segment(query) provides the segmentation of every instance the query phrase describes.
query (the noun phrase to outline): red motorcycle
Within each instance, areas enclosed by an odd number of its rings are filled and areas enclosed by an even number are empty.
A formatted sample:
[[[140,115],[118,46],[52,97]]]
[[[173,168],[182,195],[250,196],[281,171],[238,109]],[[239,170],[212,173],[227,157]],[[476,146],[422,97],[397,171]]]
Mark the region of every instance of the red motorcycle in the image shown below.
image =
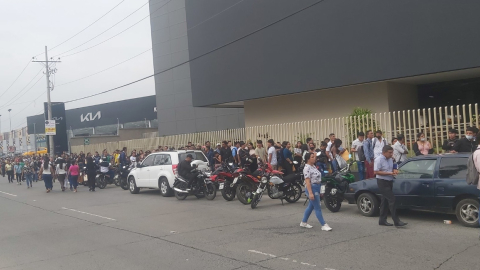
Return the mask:
[[[220,167],[219,167],[211,174],[211,178],[213,182],[218,182],[220,191],[222,195],[225,200],[229,201],[233,200],[236,196],[236,185],[234,184],[235,178],[240,175],[233,169],[232,164],[222,163]]]
[[[270,164],[263,164],[259,163],[258,168],[255,172],[251,173],[245,169],[238,169],[239,177],[235,178],[238,180],[236,193],[238,200],[244,204],[250,204],[252,200],[254,194],[260,184],[262,176],[265,174],[277,175],[279,176],[284,174],[277,170],[273,170]]]

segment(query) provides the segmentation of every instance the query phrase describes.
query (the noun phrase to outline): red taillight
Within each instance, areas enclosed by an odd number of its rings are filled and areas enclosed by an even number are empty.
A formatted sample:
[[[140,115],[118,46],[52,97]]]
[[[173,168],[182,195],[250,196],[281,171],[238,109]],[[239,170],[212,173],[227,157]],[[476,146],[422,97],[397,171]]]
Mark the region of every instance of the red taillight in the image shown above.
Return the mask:
[[[172,168],[174,175],[178,175],[177,169],[178,165],[179,164],[176,164],[172,165]]]

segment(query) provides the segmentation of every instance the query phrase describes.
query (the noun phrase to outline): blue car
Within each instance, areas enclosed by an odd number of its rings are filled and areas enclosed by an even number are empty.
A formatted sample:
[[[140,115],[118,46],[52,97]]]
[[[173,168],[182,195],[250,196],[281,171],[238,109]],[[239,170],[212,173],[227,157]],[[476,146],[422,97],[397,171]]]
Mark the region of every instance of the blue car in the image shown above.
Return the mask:
[[[470,154],[458,153],[460,154],[429,155],[414,157],[403,163],[399,168],[399,172],[394,181],[393,190],[396,197],[396,206],[400,209],[409,209],[424,210],[442,213],[455,213],[459,222],[468,227],[478,227],[479,223],[479,198],[480,192],[475,185],[467,185],[466,180],[468,158]],[[349,189],[345,194],[345,198],[349,204],[357,204],[358,208],[363,215],[371,217],[379,215],[380,197],[376,179],[374,178],[357,182],[350,184]]]

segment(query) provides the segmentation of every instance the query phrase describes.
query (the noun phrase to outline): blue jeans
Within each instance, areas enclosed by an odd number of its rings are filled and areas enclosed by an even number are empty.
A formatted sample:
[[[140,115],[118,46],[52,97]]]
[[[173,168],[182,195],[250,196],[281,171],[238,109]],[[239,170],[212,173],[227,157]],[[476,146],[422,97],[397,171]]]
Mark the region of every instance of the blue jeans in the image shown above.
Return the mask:
[[[31,186],[34,178],[34,174],[25,174],[26,182],[27,186]]]
[[[322,226],[326,224],[322,214],[320,202],[320,195],[321,185],[319,184],[312,184],[311,187],[312,191],[314,194],[314,200],[309,199],[309,203],[304,213],[304,216],[302,222],[306,223],[312,212],[314,209],[317,218]],[[306,187],[305,191],[305,195],[306,193],[308,199],[309,193],[308,195],[308,190]]]
[[[43,180],[45,185],[46,189],[48,189],[52,190],[53,187],[52,176],[51,174],[43,174],[42,177]]]
[[[317,162],[317,164],[316,164],[318,168],[318,169],[321,173],[322,177],[326,176],[325,175],[325,171],[327,170],[327,164],[322,162]]]
[[[357,161],[358,170],[359,174],[359,180],[364,180],[365,178],[365,166],[364,162],[360,161]]]
[[[74,176],[70,175],[69,177],[70,187],[74,187],[72,188],[76,189],[78,185],[78,175]]]
[[[338,169],[338,165],[336,159],[333,159],[331,163],[332,167],[332,173],[337,171]]]

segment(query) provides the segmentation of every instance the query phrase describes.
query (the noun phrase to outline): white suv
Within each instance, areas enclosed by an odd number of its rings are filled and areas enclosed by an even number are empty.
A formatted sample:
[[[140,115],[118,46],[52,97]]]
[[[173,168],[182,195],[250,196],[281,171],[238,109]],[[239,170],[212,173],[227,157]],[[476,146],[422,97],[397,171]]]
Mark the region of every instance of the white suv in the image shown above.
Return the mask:
[[[131,194],[138,194],[141,188],[160,189],[161,195],[165,197],[172,196],[174,192],[172,188],[175,180],[175,176],[178,164],[186,158],[187,154],[191,154],[193,157],[192,165],[196,164],[199,169],[209,171],[209,167],[208,160],[201,150],[190,150],[184,151],[181,150],[177,151],[172,151],[153,153],[147,156],[141,163],[128,174],[129,187]]]

